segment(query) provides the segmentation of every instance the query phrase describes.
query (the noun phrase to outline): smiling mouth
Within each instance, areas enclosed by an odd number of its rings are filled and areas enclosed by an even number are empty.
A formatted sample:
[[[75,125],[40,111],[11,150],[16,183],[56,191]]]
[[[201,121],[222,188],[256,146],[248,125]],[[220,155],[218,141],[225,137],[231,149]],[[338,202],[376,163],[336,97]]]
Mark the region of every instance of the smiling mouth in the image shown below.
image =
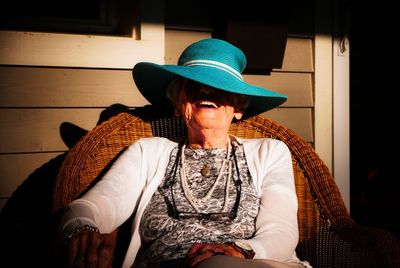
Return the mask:
[[[213,108],[217,109],[221,106],[213,102],[209,101],[200,101],[196,103],[196,107],[199,108]]]

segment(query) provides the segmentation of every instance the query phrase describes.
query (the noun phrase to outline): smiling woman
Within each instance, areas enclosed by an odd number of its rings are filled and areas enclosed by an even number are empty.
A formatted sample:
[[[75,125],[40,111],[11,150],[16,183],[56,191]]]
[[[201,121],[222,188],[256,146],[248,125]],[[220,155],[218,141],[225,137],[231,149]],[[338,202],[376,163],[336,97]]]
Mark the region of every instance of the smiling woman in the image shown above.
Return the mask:
[[[203,137],[206,137],[208,132],[212,131],[216,132],[218,130],[226,134],[233,119],[240,120],[250,99],[244,95],[222,91],[200,83],[180,77],[177,77],[167,91],[171,91],[175,93],[166,93],[174,108],[175,116],[183,116],[185,123],[190,126],[188,135],[193,139],[192,147],[197,148],[224,147],[226,143],[224,140],[218,141],[222,144],[204,144]],[[171,98],[173,94],[176,98]],[[194,131],[199,132],[194,134]]]
[[[186,136],[177,141],[159,137],[143,138],[136,141],[121,154],[101,180],[83,196],[69,204],[62,219],[60,227],[60,237],[67,242],[68,262],[71,266],[89,263],[109,264],[112,260],[109,234],[134,214],[133,233],[122,267],[213,267],[221,261],[231,267],[310,267],[308,263],[297,258],[295,250],[299,239],[297,215],[298,206],[295,188],[291,154],[285,142],[270,138],[244,139],[229,134],[229,127],[233,121],[275,108],[286,100],[286,96],[267,89],[257,87],[245,82],[241,75],[246,65],[246,57],[240,49],[223,40],[208,38],[192,44],[183,52],[177,65],[161,65],[145,62],[136,64],[133,70],[133,77],[141,93],[154,105],[163,105],[170,101],[176,116],[182,116],[186,127]]]

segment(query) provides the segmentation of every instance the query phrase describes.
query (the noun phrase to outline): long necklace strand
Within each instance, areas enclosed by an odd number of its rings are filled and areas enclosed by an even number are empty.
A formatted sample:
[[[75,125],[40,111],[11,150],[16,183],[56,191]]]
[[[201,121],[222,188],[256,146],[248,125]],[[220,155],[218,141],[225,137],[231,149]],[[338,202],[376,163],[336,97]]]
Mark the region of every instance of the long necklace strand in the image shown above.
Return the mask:
[[[222,211],[223,212],[227,211],[228,204],[229,192],[230,183],[231,173],[231,169],[232,169],[231,165],[231,161],[229,161],[228,164],[228,174],[226,184],[225,192],[224,205]]]
[[[182,149],[181,156],[181,169],[180,169],[182,189],[186,198],[196,212],[199,213],[198,206],[202,203],[207,202],[211,197],[222,175],[225,168],[226,163],[228,163],[228,169],[227,184],[229,183],[229,179],[231,176],[231,165],[229,160],[231,148],[230,142],[228,142],[228,146],[227,155],[223,161],[220,169],[217,178],[205,196],[200,198],[195,197],[191,192],[188,186],[187,178],[185,169],[185,165],[184,148]],[[223,211],[225,211],[227,206],[228,194],[226,190],[225,197]]]

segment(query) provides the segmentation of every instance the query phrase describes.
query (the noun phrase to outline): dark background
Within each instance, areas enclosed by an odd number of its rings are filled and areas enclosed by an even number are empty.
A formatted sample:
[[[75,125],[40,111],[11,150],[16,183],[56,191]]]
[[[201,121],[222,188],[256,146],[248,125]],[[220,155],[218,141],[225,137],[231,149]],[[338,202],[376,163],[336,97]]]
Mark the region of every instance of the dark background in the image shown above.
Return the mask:
[[[387,228],[400,237],[400,222],[398,214],[400,201],[398,163],[399,155],[398,146],[399,138],[398,121],[398,111],[399,103],[397,97],[399,89],[398,57],[399,49],[398,42],[396,41],[398,32],[397,20],[400,16],[391,2],[376,2],[370,3],[353,1],[351,7],[350,48],[350,167],[351,214],[358,223]]]

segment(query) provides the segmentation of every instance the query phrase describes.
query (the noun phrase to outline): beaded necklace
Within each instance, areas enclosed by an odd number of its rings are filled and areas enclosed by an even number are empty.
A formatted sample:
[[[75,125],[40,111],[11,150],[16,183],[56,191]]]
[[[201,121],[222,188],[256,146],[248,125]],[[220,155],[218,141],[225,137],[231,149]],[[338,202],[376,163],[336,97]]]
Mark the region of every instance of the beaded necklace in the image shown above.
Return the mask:
[[[200,203],[205,203],[209,201],[213,193],[222,177],[223,172],[225,169],[226,164],[228,164],[228,175],[226,179],[225,188],[224,204],[222,212],[226,212],[228,204],[228,198],[229,192],[230,180],[232,173],[232,168],[230,159],[231,149],[231,143],[232,142],[228,141],[227,152],[226,158],[222,162],[217,178],[205,196],[199,198],[194,196],[189,188],[188,184],[188,180],[186,175],[185,162],[185,157],[184,152],[185,146],[184,144],[181,153],[181,159],[180,163],[181,167],[180,169],[181,179],[181,183],[184,195],[190,204],[197,213],[199,213],[198,207],[202,204]]]

